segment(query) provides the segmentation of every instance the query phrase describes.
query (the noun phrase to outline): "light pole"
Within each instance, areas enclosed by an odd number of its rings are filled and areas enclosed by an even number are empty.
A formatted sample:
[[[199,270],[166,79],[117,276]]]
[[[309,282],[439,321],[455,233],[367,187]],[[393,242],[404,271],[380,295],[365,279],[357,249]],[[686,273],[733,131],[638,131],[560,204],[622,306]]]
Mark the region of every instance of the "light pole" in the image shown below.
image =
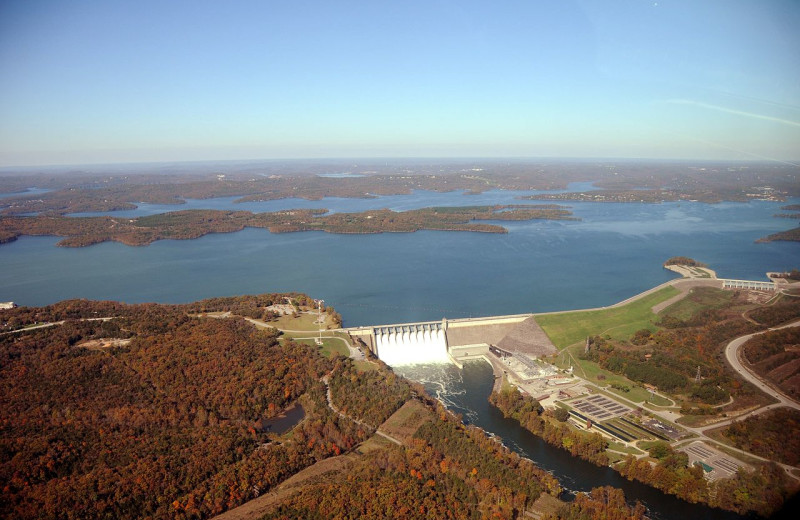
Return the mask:
[[[320,299],[321,300],[316,300],[318,304],[318,316],[319,336],[315,343],[318,345],[322,345],[322,325],[321,310],[321,306],[324,302],[324,300]]]

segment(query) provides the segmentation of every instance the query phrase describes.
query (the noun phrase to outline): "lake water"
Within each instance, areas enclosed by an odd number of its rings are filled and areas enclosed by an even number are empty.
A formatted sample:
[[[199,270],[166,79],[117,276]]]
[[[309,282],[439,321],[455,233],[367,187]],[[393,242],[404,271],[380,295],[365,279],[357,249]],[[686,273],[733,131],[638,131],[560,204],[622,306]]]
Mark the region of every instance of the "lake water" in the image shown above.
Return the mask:
[[[0,247],[0,301],[14,301],[22,305],[42,305],[69,298],[178,303],[216,296],[287,291],[302,291],[339,309],[347,326],[585,308],[613,304],[675,277],[661,266],[668,257],[682,255],[706,262],[720,277],[763,280],[767,271],[800,268],[800,243],[780,242],[757,244],[756,239],[794,226],[795,222],[773,217],[783,204],[800,203],[797,199],[784,203],[764,202],[707,204],[682,202],[657,204],[569,203],[578,221],[538,221],[501,223],[510,230],[505,234],[430,231],[365,235],[337,235],[320,232],[272,234],[262,229],[247,229],[239,233],[215,234],[188,241],[163,240],[141,248],[109,242],[79,249],[54,247],[60,239],[53,237],[25,237]],[[507,444],[555,474],[570,490],[586,490],[603,483],[623,488],[629,498],[644,501],[656,518],[731,518],[728,514],[683,502],[642,485],[625,481],[609,468],[597,468],[548,445],[505,418],[485,401],[493,380],[488,365],[468,364],[462,373],[451,367],[437,367],[440,372],[415,376],[427,380],[428,388],[469,421],[501,436]],[[529,193],[492,191],[482,194],[416,192],[411,195],[365,199],[283,200],[235,205],[233,197],[189,202],[180,206],[143,205],[131,212],[114,212],[122,218],[190,208],[239,209],[257,212],[296,208],[325,208],[338,212],[383,208],[405,210],[419,207],[521,203],[513,197]]]
[[[767,271],[800,268],[800,243],[778,242],[758,244],[754,240],[792,226],[795,222],[772,217],[783,204],[761,201],[745,203],[702,204],[685,202],[656,204],[578,203],[569,204],[580,221],[538,221],[501,223],[510,230],[507,234],[430,231],[365,235],[337,235],[320,232],[272,234],[262,229],[248,229],[237,233],[208,235],[196,240],[163,240],[141,248],[108,242],[85,248],[59,248],[55,237],[25,237],[0,247],[0,301],[14,301],[22,305],[42,305],[69,298],[111,299],[133,303],[148,301],[178,303],[216,296],[279,291],[302,291],[340,310],[348,326],[583,308],[613,304],[675,277],[661,266],[665,259],[678,255],[693,257],[710,265],[720,277],[763,280]],[[233,198],[193,201],[180,207],[236,208],[262,212],[297,207],[327,208],[337,212],[386,207],[398,210],[437,205],[514,204],[519,193],[494,191],[480,194],[416,192],[412,195],[364,199],[286,200],[234,205]],[[152,207],[144,205],[137,214],[175,210],[176,206]]]

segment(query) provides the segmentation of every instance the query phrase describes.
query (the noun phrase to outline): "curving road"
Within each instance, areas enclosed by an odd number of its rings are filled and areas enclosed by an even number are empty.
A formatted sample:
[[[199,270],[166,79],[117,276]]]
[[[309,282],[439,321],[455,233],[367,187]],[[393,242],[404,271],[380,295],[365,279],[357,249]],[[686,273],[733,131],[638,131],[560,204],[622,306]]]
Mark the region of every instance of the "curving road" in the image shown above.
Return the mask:
[[[750,371],[742,362],[740,356],[740,350],[743,344],[755,336],[762,334],[767,331],[759,332],[739,337],[729,342],[725,349],[725,357],[732,368],[746,380],[754,385],[768,395],[778,400],[779,403],[759,409],[758,413],[780,406],[785,406],[800,410],[800,404],[796,401],[779,390],[770,385],[764,380],[756,374]],[[800,326],[800,320],[786,325],[768,330],[777,330],[785,328]]]

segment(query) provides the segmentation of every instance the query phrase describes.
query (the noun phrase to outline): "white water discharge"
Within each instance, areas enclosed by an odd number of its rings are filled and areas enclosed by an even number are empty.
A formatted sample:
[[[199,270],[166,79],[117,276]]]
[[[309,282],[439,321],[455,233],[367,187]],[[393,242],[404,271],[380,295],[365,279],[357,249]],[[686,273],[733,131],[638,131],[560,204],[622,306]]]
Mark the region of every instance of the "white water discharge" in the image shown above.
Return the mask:
[[[450,363],[445,334],[442,324],[438,323],[426,323],[386,327],[379,327],[374,330],[377,348],[377,356],[388,365],[395,366],[417,364],[444,363]]]

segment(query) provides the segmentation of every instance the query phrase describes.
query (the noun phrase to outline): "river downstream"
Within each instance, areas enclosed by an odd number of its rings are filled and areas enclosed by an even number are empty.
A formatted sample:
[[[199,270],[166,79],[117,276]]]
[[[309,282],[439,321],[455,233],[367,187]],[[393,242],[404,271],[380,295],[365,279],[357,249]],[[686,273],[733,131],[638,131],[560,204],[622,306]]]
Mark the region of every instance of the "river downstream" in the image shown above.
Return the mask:
[[[394,370],[408,378],[422,383],[430,394],[437,397],[451,410],[462,415],[466,423],[473,424],[500,437],[507,447],[532,460],[541,468],[553,474],[569,492],[589,491],[594,487],[607,485],[623,489],[628,501],[640,501],[647,507],[649,516],[656,520],[684,520],[688,518],[700,518],[714,520],[726,520],[741,519],[740,515],[696,504],[691,504],[640,483],[627,480],[609,467],[599,467],[572,456],[567,451],[551,446],[538,437],[523,429],[517,421],[503,417],[502,413],[488,402],[494,379],[491,366],[484,361],[474,361],[465,363],[463,371],[452,365],[419,365],[398,367]]]

